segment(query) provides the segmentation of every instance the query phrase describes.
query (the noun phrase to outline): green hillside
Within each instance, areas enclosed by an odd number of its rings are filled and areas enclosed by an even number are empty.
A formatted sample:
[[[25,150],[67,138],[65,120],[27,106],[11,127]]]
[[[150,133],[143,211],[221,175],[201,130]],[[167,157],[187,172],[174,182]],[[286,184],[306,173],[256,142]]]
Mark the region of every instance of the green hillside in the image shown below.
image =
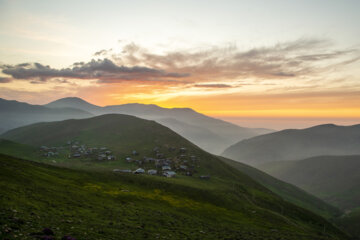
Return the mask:
[[[267,174],[247,165],[235,161],[220,157],[219,159],[238,170],[243,174],[247,175],[286,200],[297,205],[316,213],[328,219],[332,219],[342,213],[339,210],[298,188],[290,184],[281,181]],[[50,163],[53,165],[62,165],[62,163],[52,163],[47,157],[39,157],[39,155],[36,147],[17,143],[6,140],[0,140],[0,153],[35,161],[46,163]],[[181,180],[178,177],[178,181],[186,181],[191,179],[182,178]],[[66,166],[74,167],[72,165],[66,164]],[[87,169],[88,165],[82,167]],[[80,168],[80,165],[74,165],[79,168]],[[92,170],[97,170],[99,169],[92,168]]]
[[[284,199],[290,202],[323,216],[324,217],[329,219],[333,219],[341,215],[341,211],[336,208],[314,196],[295,186],[282,181],[275,178],[257,169],[239,162],[232,160],[224,158],[219,158],[223,161],[241,172],[246,174]]]
[[[344,210],[350,210],[359,207],[360,197],[360,155],[355,155],[353,156],[322,156],[310,158],[298,161],[286,162],[275,162],[265,164],[259,167],[269,174],[289,183],[293,184],[322,199],[327,202]]]
[[[202,174],[215,176],[226,178],[232,178],[228,173],[229,167],[217,159],[217,157],[205,152],[199,148],[171,130],[153,121],[146,120],[131,116],[118,114],[111,114],[90,118],[91,119],[67,120],[58,122],[42,123],[34,124],[11,130],[0,136],[2,138],[35,147],[37,152],[39,161],[64,166],[75,168],[82,168],[101,170],[110,170],[119,168],[123,169],[125,168],[134,170],[138,167],[142,167],[146,169],[153,168],[155,165],[131,163],[125,162],[125,158],[130,157],[135,161],[141,161],[145,157],[156,158],[155,148],[164,158],[168,158],[178,162],[180,161],[187,162],[188,167],[193,166],[194,172],[198,176]],[[112,152],[117,160],[109,161],[98,161],[93,157],[83,157],[78,158],[68,157],[71,152],[67,143],[69,141],[79,143],[76,145],[86,145],[86,148],[100,148],[104,147]],[[59,154],[55,156],[47,157],[43,157],[39,149],[43,145],[50,147],[56,147]],[[178,151],[182,148],[186,148],[186,152],[182,154]],[[135,157],[131,155],[134,150],[138,153]],[[185,160],[181,160],[182,155],[184,155]],[[194,161],[189,158],[193,156],[195,159]]]
[[[356,237],[356,236],[358,237],[354,239],[360,239],[360,209],[358,208],[354,210],[345,214],[341,217],[337,219],[336,220],[336,224],[349,233]]]
[[[202,175],[210,175],[212,184],[217,184],[219,178],[233,180],[233,173],[228,165],[234,167],[257,181],[288,201],[317,213],[327,218],[332,218],[340,214],[336,208],[331,207],[318,199],[295,187],[275,179],[264,173],[246,165],[228,160],[224,160],[226,164],[222,163],[219,158],[205,152],[195,146],[169,129],[153,122],[126,115],[115,115],[111,114],[83,120],[71,120],[59,122],[35,124],[10,131],[2,136],[15,141],[31,145],[20,145],[6,141],[0,145],[0,153],[59,166],[64,166],[72,168],[110,171],[114,169],[129,169],[134,170],[138,168],[151,169],[153,165],[146,164],[126,163],[125,158],[129,156],[135,159],[141,159],[145,156],[154,157],[153,148],[158,147],[168,158],[178,154],[174,152],[169,152],[167,147],[171,146],[177,148],[186,147],[189,155],[197,156],[198,161],[195,168],[197,172],[191,177],[184,176],[182,171],[177,177],[178,181],[189,182]],[[75,140],[88,145],[97,146],[105,146],[114,152],[117,157],[115,161],[98,161],[86,158],[68,158],[67,140]],[[65,146],[58,156],[43,157],[38,147],[45,144],[51,146]],[[135,149],[139,152],[139,156],[132,156],[131,152]]]
[[[321,218],[309,212],[281,200],[245,176],[234,180],[233,184],[211,185],[195,178],[192,185],[183,184],[175,179],[162,178],[129,174],[118,174],[102,172],[96,173],[56,167],[0,155],[0,230],[2,239],[34,239],[34,235],[41,235],[41,229],[50,228],[55,234],[55,239],[60,239],[66,235],[81,239],[214,239],[326,239],[346,239],[348,238]],[[236,176],[242,176],[237,170],[232,170]]]

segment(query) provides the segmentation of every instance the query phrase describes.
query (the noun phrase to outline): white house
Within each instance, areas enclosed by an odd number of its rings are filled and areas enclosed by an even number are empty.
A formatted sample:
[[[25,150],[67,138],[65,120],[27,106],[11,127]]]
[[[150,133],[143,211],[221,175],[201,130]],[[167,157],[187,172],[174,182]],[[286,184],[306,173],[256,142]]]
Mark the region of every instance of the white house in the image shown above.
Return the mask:
[[[172,171],[165,171],[163,174],[163,176],[171,178],[171,177],[175,177],[176,176],[176,172]]]
[[[141,168],[136,169],[133,173],[136,174],[144,174],[145,172],[145,170]]]

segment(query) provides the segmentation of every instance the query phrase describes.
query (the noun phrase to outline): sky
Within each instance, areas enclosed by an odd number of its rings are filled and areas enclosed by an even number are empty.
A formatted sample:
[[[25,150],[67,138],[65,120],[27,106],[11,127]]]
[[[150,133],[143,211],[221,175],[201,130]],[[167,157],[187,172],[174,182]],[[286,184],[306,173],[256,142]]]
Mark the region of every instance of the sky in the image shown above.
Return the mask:
[[[111,1],[84,1],[0,0],[0,97],[35,104],[44,104],[62,97],[77,96],[100,106],[135,102],[149,104],[156,104],[163,107],[189,107],[202,113],[248,127],[263,127],[277,129],[306,127],[324,123],[347,125],[360,123],[360,27],[360,1],[354,0],[303,0],[201,1],[159,1],[155,0]]]

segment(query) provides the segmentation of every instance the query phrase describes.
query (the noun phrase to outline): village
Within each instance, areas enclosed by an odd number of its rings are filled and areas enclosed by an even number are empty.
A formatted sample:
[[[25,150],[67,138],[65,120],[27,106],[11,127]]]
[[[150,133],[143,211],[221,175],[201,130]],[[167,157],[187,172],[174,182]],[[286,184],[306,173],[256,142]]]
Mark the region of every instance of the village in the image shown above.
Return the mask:
[[[174,147],[156,147],[146,154],[147,155],[141,154],[136,150],[131,150],[133,151],[123,158],[117,158],[111,150],[105,146],[97,147],[90,147],[77,141],[69,140],[65,146],[55,147],[41,146],[40,151],[43,157],[52,158],[56,158],[60,153],[70,159],[82,159],[88,161],[93,161],[100,162],[120,160],[125,162],[130,165],[129,168],[116,168],[111,170],[115,173],[121,173],[144,174],[158,176],[162,176],[172,178],[179,174],[186,176],[191,177],[198,172],[199,164],[199,159],[194,155],[190,155],[185,147],[176,148]],[[200,179],[208,179],[211,177],[207,175],[200,175]],[[130,166],[137,166],[137,169],[131,170]],[[54,159],[52,163],[57,163]]]

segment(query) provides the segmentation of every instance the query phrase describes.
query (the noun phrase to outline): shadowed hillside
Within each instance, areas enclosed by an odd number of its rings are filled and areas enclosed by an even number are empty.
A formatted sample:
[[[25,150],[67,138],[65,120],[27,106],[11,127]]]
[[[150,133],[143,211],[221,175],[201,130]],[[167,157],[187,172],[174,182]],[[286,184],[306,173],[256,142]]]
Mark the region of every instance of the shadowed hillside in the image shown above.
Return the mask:
[[[277,179],[257,169],[239,162],[224,158],[219,158],[223,161],[241,172],[246,174],[272,191],[286,200],[297,205],[312,211],[327,218],[333,218],[337,217],[341,215],[341,211],[320,199],[314,196],[295,186]]]
[[[300,189],[294,186],[276,179],[256,169],[241,163],[220,157],[219,159],[238,170],[243,174],[249,176],[256,181],[288,201],[299,206],[312,211],[328,219],[331,219],[341,214],[339,210],[331,206]],[[83,162],[79,164],[72,162],[76,159],[67,160],[64,164],[59,160],[59,156],[55,158],[43,157],[40,155],[37,147],[17,143],[6,140],[0,140],[0,153],[23,158],[29,160],[60,166],[65,166],[73,168],[89,169],[97,171],[101,170],[110,171],[106,167],[106,163],[103,164],[99,163],[92,163],[91,168],[89,162]],[[125,160],[123,159],[111,163],[110,167],[115,167],[116,165],[130,167],[124,164]],[[185,181],[196,181],[196,179],[190,178],[179,178],[176,180]],[[53,163],[54,159],[56,159],[57,163]]]
[[[0,98],[0,134],[10,129],[26,125],[33,123],[40,122],[57,121],[67,119],[75,119],[92,117],[93,115],[88,112],[78,109],[68,107],[56,109],[49,108],[42,106],[36,105],[32,105],[15,101],[10,101]]]
[[[184,185],[170,179],[133,175],[119,175],[111,173],[91,173],[59,168],[17,159],[0,154],[0,222],[3,237],[12,239],[19,235],[23,239],[32,239],[49,231],[40,232],[46,227],[54,233],[56,239],[61,239],[64,235],[82,239],[142,239],[146,238],[187,239],[270,239],[347,239],[345,235],[322,219],[311,213],[287,203],[266,191],[255,183],[251,183],[251,179],[244,176],[239,184],[222,185],[216,188],[200,184]]]
[[[324,155],[349,155],[360,154],[360,125],[346,126],[339,126],[327,124],[299,130],[291,129],[259,136],[249,139],[243,140],[225,150],[222,155],[226,157],[256,166],[268,162],[277,161],[298,160],[310,157]]]
[[[297,161],[285,162],[275,162],[262,165],[260,168],[271,175],[297,186],[335,206],[336,206],[344,210],[349,210],[358,207],[360,202],[360,158],[359,154],[354,156],[320,156]]]

